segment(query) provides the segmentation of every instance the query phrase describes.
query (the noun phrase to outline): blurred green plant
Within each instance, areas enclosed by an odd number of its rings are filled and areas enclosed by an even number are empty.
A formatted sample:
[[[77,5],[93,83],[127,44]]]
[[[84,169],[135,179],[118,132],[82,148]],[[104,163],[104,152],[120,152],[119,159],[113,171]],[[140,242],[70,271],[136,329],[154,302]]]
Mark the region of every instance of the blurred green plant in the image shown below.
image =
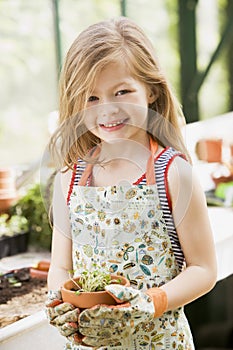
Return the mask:
[[[10,216],[11,215],[5,213],[0,215],[0,237],[10,236],[9,237],[16,235],[17,234],[18,234],[27,232],[29,229],[28,220],[23,216],[14,215]]]
[[[50,250],[51,246],[52,229],[50,223],[49,218],[44,205],[42,197],[40,188],[40,184],[33,184],[21,198],[17,202],[10,210],[10,214],[13,215],[24,216],[28,220],[29,232],[30,230],[29,244],[33,246],[44,248]]]

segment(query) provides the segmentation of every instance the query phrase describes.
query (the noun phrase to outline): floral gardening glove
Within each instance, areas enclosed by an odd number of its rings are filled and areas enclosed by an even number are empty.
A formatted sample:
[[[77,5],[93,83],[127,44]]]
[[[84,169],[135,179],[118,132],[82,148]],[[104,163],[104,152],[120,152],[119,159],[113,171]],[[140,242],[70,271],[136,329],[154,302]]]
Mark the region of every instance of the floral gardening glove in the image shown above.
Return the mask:
[[[158,316],[155,307],[156,293],[163,295],[164,299],[162,308],[160,307],[159,313],[164,312],[167,307],[167,302],[166,293],[158,288],[152,288],[145,293],[130,287],[126,287],[113,284],[105,287],[105,289],[119,304],[115,306],[103,305],[97,305],[92,308],[84,310],[79,317],[79,330],[82,335],[84,335],[83,342],[88,345],[96,347],[105,346],[110,344],[121,345],[123,340],[133,333],[138,324],[142,322],[148,322]],[[153,295],[146,294],[149,292],[153,290]]]
[[[48,298],[45,304],[46,306],[46,315],[51,325],[55,326],[59,331],[61,335],[67,337],[67,339],[76,344],[82,344],[82,337],[78,331],[78,319],[80,312],[80,310],[71,304],[62,301],[61,292],[59,291],[48,291]]]

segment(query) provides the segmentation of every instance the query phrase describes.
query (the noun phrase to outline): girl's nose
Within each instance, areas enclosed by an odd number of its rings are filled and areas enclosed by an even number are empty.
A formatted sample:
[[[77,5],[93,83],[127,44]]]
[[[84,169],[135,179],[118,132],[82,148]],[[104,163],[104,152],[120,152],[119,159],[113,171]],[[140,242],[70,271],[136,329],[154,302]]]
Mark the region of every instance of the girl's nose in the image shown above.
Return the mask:
[[[116,103],[110,102],[112,103],[103,103],[99,105],[98,106],[98,112],[99,116],[104,117],[108,117],[114,115],[116,115],[119,111],[119,103],[114,102]]]

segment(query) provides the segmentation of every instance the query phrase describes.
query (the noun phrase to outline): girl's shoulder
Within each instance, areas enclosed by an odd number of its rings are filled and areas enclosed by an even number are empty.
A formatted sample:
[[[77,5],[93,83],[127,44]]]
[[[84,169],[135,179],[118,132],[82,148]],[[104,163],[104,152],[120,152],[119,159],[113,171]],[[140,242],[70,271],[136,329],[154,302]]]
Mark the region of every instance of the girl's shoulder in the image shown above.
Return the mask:
[[[178,184],[182,184],[182,187],[185,188],[185,185],[190,186],[190,185],[193,180],[193,169],[192,165],[188,162],[184,154],[173,149],[171,149],[170,152],[170,158],[168,162],[167,170],[167,174],[168,182],[170,186],[168,187],[172,187],[177,188]]]
[[[58,192],[63,195],[63,196],[66,201],[69,192],[70,184],[71,183],[74,172],[73,170],[69,169],[60,169],[62,170],[58,171],[55,177],[54,184],[54,189],[57,193]]]
[[[174,210],[174,205],[179,208],[183,207],[183,212],[189,207],[189,203],[195,192],[195,196],[202,198],[204,193],[203,189],[201,185],[199,176],[194,167],[187,161],[181,157],[175,157],[171,163],[168,169],[167,176],[167,185],[171,199],[171,203],[173,203],[172,207]]]

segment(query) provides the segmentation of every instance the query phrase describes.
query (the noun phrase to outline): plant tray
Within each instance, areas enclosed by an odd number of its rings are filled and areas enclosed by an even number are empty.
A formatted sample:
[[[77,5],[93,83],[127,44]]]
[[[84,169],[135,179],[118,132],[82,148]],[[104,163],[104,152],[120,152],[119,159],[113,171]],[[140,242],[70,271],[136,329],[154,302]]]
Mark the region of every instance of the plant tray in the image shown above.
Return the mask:
[[[0,237],[0,259],[8,256],[17,255],[15,254],[26,252],[28,248],[29,235],[29,232],[28,232],[17,234],[13,236],[4,236]]]

